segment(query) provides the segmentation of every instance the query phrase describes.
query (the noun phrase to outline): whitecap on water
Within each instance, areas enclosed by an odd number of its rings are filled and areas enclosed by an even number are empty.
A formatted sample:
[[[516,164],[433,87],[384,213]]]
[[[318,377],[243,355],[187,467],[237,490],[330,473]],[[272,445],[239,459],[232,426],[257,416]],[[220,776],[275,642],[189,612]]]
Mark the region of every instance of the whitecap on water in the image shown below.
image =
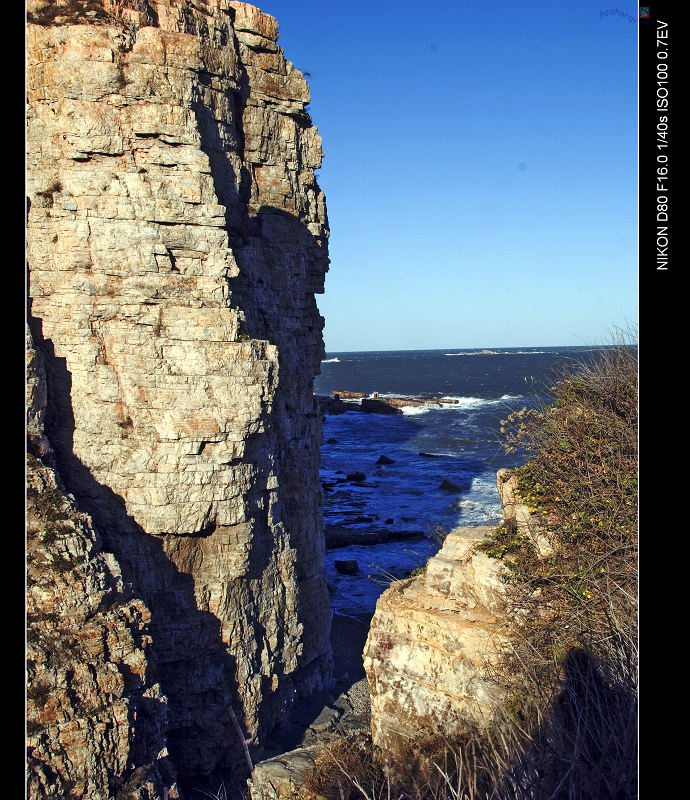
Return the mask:
[[[400,408],[400,409],[404,415],[409,416],[413,416],[428,413],[431,407],[427,406],[404,406]]]

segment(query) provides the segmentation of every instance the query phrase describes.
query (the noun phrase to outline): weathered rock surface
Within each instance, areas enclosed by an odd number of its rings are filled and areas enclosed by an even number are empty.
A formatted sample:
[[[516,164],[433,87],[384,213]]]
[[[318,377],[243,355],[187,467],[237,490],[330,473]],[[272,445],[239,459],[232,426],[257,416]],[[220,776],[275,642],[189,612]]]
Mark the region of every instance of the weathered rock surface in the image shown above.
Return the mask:
[[[417,577],[395,582],[379,598],[364,651],[364,665],[370,685],[373,741],[392,762],[406,754],[409,745],[427,736],[451,736],[469,716],[479,723],[488,721],[501,696],[491,676],[502,648],[507,643],[509,621],[503,612],[504,587],[501,563],[474,549],[495,528],[459,528],[448,534],[439,553],[429,561],[425,573]]]
[[[248,784],[251,800],[324,800],[323,794],[305,785],[305,778],[325,749],[333,747],[339,740],[368,739],[370,724],[369,690],[362,664],[362,652],[368,629],[369,619],[334,615],[331,637],[335,660],[334,669],[334,685],[331,692],[315,696],[307,703],[294,707],[287,725],[281,731],[278,752],[256,765]]]
[[[52,443],[56,468],[79,513],[87,513],[117,563],[123,592],[140,600],[147,613],[149,679],[166,699],[166,743],[181,784],[204,787],[197,779],[238,775],[245,763],[232,715],[252,747],[283,718],[293,699],[325,685],[330,675],[329,619],[318,472],[322,420],[312,390],[323,352],[322,327],[313,293],[322,291],[328,263],[326,203],[313,174],[322,159],[321,141],[305,109],[310,99],[307,84],[277,45],[277,21],[252,6],[230,0],[87,0],[78,3],[30,4],[27,31],[27,256],[30,279],[30,327],[46,376],[32,384],[29,424],[38,454]]]
[[[393,403],[387,402],[381,399],[365,398],[362,399],[358,409],[359,410],[364,413],[395,414],[403,414],[402,407],[397,406]]]
[[[335,399],[360,399],[364,398],[369,397],[369,393],[347,390],[334,390],[332,393],[332,397]]]
[[[141,599],[125,592],[120,567],[112,554],[101,551],[101,539],[88,514],[79,512],[53,469],[54,454],[44,429],[47,395],[42,357],[27,329],[27,463],[26,532],[27,788],[29,797],[84,797],[106,800],[115,794],[135,800],[160,800],[179,796],[174,766],[169,760],[166,745],[167,701],[153,675],[150,657],[150,612]]]
[[[346,402],[336,398],[320,395],[315,395],[315,399],[318,405],[320,413],[323,415],[329,415],[345,413],[345,412],[359,409],[352,403]]]
[[[55,472],[30,455],[27,470],[28,487],[27,506],[27,785],[29,797],[83,797],[106,800],[128,786],[128,797],[145,800],[179,797],[174,768],[166,750],[167,703],[160,686],[154,679],[149,658],[151,613],[142,601],[124,593],[119,566],[113,556],[100,550],[100,538],[87,514],[77,512],[72,502],[62,494]]]
[[[543,530],[529,510],[527,504],[523,502],[519,494],[517,484],[517,477],[510,469],[504,468],[497,472],[497,487],[503,511],[504,521],[514,521],[518,534],[530,538],[540,558],[545,558],[553,554],[554,550]]]

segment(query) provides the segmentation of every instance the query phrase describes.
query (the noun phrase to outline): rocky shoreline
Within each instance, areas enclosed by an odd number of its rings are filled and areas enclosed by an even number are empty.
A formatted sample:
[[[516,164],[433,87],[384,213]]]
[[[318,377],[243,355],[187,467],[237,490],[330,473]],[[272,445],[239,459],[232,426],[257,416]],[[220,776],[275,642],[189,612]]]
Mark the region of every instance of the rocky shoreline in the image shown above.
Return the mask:
[[[376,391],[371,395],[359,392],[346,390],[334,390],[330,396],[322,395],[314,395],[322,414],[338,414],[353,411],[365,413],[394,414],[402,414],[404,408],[409,407],[435,406],[440,407],[457,404],[459,400],[452,398],[439,398],[380,396]]]
[[[269,800],[277,798],[306,797],[304,780],[319,753],[342,737],[350,739],[371,734],[371,706],[369,686],[363,664],[363,653],[371,622],[371,615],[346,616],[334,614],[331,627],[331,643],[334,659],[333,681],[331,687],[299,702],[294,706],[286,723],[273,733],[272,740],[266,747],[264,759],[254,767],[249,784],[250,800]]]

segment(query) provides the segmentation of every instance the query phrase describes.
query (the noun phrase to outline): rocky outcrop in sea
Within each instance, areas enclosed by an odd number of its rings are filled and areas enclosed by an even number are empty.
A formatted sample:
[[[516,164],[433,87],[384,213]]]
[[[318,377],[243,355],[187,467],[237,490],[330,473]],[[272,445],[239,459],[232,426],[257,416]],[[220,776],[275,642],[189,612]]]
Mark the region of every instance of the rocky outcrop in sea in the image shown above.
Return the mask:
[[[359,392],[346,390],[342,391],[335,391],[329,396],[317,395],[316,399],[322,414],[337,414],[349,411],[359,411],[365,413],[394,414],[402,414],[404,409],[408,408],[431,407],[445,407],[458,404],[458,400],[454,398],[441,398],[380,396],[376,391],[371,395]]]

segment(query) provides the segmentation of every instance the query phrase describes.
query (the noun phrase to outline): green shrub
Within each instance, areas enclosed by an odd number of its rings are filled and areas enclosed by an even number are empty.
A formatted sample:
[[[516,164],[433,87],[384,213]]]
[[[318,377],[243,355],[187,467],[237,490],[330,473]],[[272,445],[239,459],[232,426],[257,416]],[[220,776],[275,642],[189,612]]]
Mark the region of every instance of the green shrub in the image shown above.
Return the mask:
[[[530,459],[516,470],[519,494],[551,543],[555,552],[547,559],[532,558],[513,592],[516,603],[524,605],[529,594],[539,587],[540,625],[528,625],[521,632],[540,653],[543,649],[534,640],[534,630],[544,627],[546,631],[567,631],[571,647],[585,647],[611,669],[616,667],[632,687],[636,683],[638,506],[637,497],[637,353],[634,345],[622,343],[601,350],[585,362],[561,367],[552,384],[553,402],[529,413],[517,412],[502,422],[508,448],[522,448]]]

